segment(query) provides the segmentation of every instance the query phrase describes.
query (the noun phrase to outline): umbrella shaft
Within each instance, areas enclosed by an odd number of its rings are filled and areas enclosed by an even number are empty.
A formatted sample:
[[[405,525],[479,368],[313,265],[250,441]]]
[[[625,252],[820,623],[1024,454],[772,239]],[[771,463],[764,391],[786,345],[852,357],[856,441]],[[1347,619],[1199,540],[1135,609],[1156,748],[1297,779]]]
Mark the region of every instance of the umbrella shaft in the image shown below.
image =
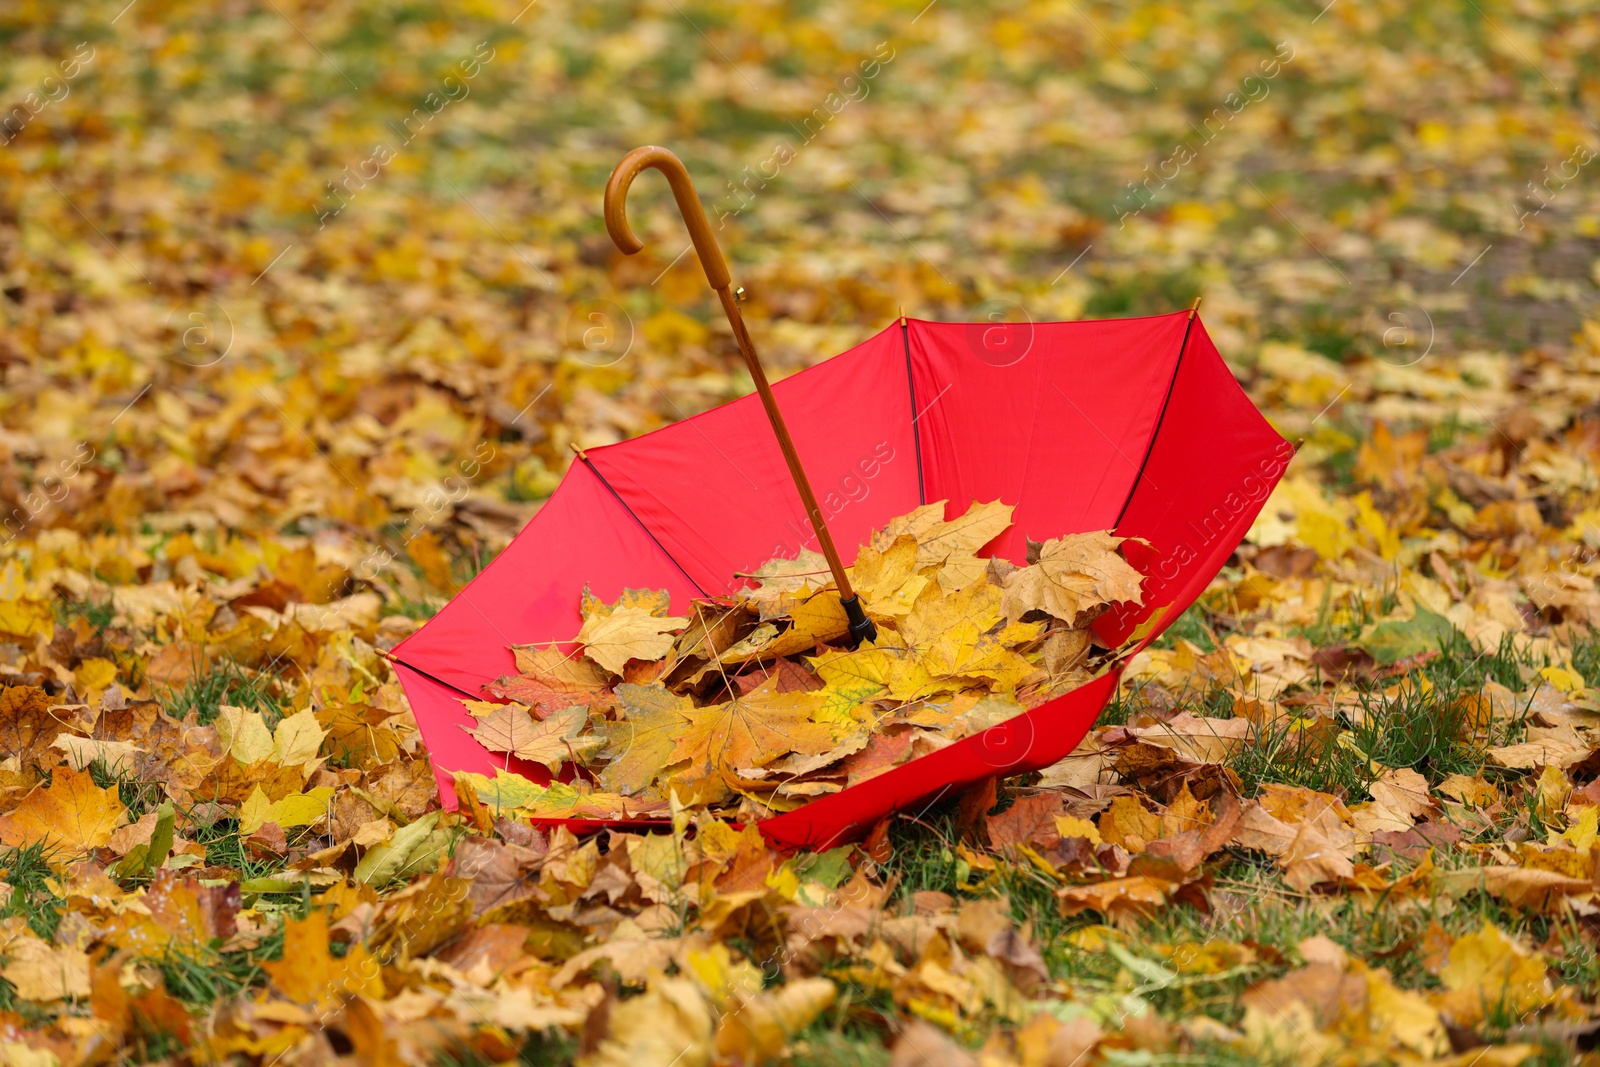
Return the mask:
[[[753,380],[806,511],[831,571],[841,599],[853,600],[854,592],[817,502],[742,318],[737,300],[727,286],[716,289],[742,355]]]

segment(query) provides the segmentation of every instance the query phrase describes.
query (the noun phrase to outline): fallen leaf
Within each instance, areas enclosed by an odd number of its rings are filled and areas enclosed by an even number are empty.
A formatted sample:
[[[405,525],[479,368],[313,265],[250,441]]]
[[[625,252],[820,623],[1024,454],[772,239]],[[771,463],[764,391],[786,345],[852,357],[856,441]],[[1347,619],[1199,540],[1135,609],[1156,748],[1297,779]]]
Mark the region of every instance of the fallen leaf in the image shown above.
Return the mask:
[[[90,772],[61,767],[55,771],[51,785],[34,788],[10,813],[0,817],[0,842],[15,847],[41,843],[48,848],[61,848],[70,853],[81,853],[107,844],[116,828],[125,821],[125,809],[115,787],[102,788],[95,785]]]

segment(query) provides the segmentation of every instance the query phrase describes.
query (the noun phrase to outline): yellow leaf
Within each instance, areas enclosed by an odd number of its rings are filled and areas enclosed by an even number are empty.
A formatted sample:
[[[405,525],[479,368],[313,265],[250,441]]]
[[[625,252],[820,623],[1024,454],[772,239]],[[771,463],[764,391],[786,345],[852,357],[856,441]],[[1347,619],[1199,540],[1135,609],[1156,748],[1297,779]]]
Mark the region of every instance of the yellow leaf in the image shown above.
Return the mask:
[[[1055,817],[1056,828],[1061,837],[1065,839],[1074,838],[1086,838],[1093,844],[1098,845],[1102,843],[1102,839],[1098,829],[1090,820],[1074,816],[1059,815]]]
[[[1037,564],[1013,571],[1006,579],[1003,609],[1007,618],[1015,621],[1031,610],[1040,610],[1073,626],[1081,614],[1094,614],[1115,602],[1142,604],[1141,584],[1144,577],[1116,551],[1124,539],[1105,531],[1069,535],[1042,543]]]
[[[868,683],[876,685],[896,700],[908,701],[931,695],[942,688],[921,664],[920,658],[908,649],[892,646],[890,635],[880,631],[878,645],[865,643],[856,649],[831,651],[811,661],[813,668],[825,683],[847,685],[857,692]]]
[[[746,960],[735,961],[727,946],[719,942],[704,950],[692,950],[684,956],[690,972],[701,982],[712,1002],[720,1010],[726,1010],[729,1005],[760,992],[764,984],[761,970]]]
[[[103,789],[95,785],[89,772],[60,767],[55,770],[51,785],[38,787],[26,795],[14,810],[0,819],[0,842],[14,847],[43,842],[48,847],[59,847],[74,855],[107,844],[113,832],[125,819],[125,809],[114,786]]]
[[[239,707],[222,705],[216,720],[216,730],[224,752],[229,753],[241,764],[248,766],[270,757],[274,750],[274,738],[260,713]]]
[[[620,609],[637,609],[663,618],[670,613],[670,594],[666,589],[625,588],[615,601],[608,604],[595,597],[586,584],[580,600],[580,612],[585,621],[591,617],[609,615]]]
[[[584,1059],[585,1067],[667,1067],[706,1067],[712,1062],[714,1022],[710,1005],[695,983],[685,977],[652,981],[644,993],[621,1001],[609,1011],[607,1035],[592,1054]]]
[[[1442,1056],[1450,1051],[1449,1039],[1439,1013],[1421,994],[1396,988],[1383,972],[1365,970],[1368,998],[1368,1011],[1373,1025],[1400,1046],[1423,1056]],[[1365,971],[1359,963],[1353,966]]]
[[[446,592],[454,592],[456,585],[452,572],[451,562],[438,537],[432,530],[424,530],[410,538],[405,551],[422,572],[424,578],[433,588]]]
[[[1557,838],[1570,842],[1579,853],[1587,856],[1600,839],[1600,806],[1588,805],[1581,809],[1578,819],[1562,833],[1550,836],[1552,845]]]
[[[1143,852],[1147,844],[1162,837],[1161,818],[1144,807],[1139,796],[1116,796],[1107,810],[1100,815],[1098,826],[1099,836],[1106,843],[1119,845],[1133,853]]]
[[[832,590],[826,590],[812,596],[794,607],[790,614],[791,626],[759,652],[762,658],[792,655],[813,650],[820,644],[836,642],[848,632],[849,621],[838,597]],[[723,657],[724,662],[736,662],[728,657]]]
[[[340,959],[331,956],[327,911],[314,907],[303,919],[287,919],[284,924],[284,945],[281,959],[260,964],[270,977],[272,990],[291,1002],[330,1011],[354,995],[383,998],[384,985],[377,962],[360,942],[356,942]]]
[[[331,787],[319,787],[303,793],[291,793],[272,804],[270,820],[285,828],[311,825],[329,815],[329,802],[334,792]]]
[[[457,771],[454,776],[458,780],[464,779],[475,792],[480,801],[497,815],[527,805],[545,793],[545,788],[516,773],[497,768],[493,778],[473,772]]]
[[[1358,526],[1363,529],[1372,537],[1375,547],[1384,560],[1393,560],[1400,551],[1400,538],[1398,533],[1389,527],[1384,517],[1374,506],[1369,492],[1361,492],[1355,499]]]
[[[129,742],[101,740],[63,733],[51,741],[51,747],[67,752],[67,763],[73,770],[82,771],[95,761],[102,761],[110,772],[120,774],[132,772],[137,756],[145,750]]]
[[[752,573],[759,583],[756,588],[747,592],[745,596],[750,602],[760,604],[775,603],[788,598],[802,598],[832,583],[832,579],[826,556],[814,550],[803,548],[795,559],[771,559]]]
[[[1432,808],[1427,781],[1421,774],[1410,768],[1403,768],[1396,770],[1387,770],[1369,786],[1369,790],[1376,801],[1391,810],[1415,819],[1420,817]]]
[[[928,582],[927,578],[918,574],[918,545],[913,537],[906,535],[897,538],[886,551],[880,552],[869,544],[862,547],[851,573],[851,583],[873,614],[883,617],[901,617],[911,610],[911,606]]]
[[[50,601],[41,598],[21,597],[16,599],[0,600],[0,632],[20,638],[38,635],[48,641],[53,637],[55,620],[54,609]]]
[[[1542,821],[1549,822],[1559,818],[1572,791],[1572,783],[1566,774],[1560,768],[1553,765],[1546,765],[1535,784],[1533,800],[1534,809]]]
[[[1554,665],[1547,665],[1539,670],[1538,674],[1559,691],[1566,693],[1579,693],[1585,688],[1586,682],[1582,675],[1569,667],[1565,667]]]
[[[952,556],[971,556],[1010,527],[1014,507],[997,501],[982,503],[974,501],[963,515],[955,519],[940,523],[915,536],[918,544],[917,559],[918,569],[941,563]]]
[[[85,693],[102,691],[116,680],[117,666],[111,660],[99,657],[92,657],[84,660],[74,671],[74,680],[79,691]]]
[[[520,758],[541,764],[555,772],[564,761],[586,762],[589,755],[605,743],[603,738],[592,736],[579,737],[579,733],[589,725],[587,708],[575,707],[553,714],[541,721],[533,719],[525,707],[509,703],[479,722],[475,728],[462,727],[481,744],[492,751],[510,753]]]
[[[659,617],[640,607],[624,607],[605,615],[593,615],[586,619],[576,639],[583,646],[587,656],[614,674],[620,674],[629,660],[653,661],[667,654],[675,643],[671,632],[687,626],[689,619],[682,617]]]
[[[669,760],[673,763],[688,761],[685,780],[698,781],[718,774],[730,787],[739,783],[739,769],[760,767],[791,751],[817,755],[833,746],[832,734],[826,727],[809,719],[817,698],[806,692],[778,693],[770,680],[746,695],[714,706],[688,711],[689,724],[676,743]]]
[[[30,934],[25,933],[4,943],[3,950],[8,960],[0,971],[0,975],[15,988],[15,997],[21,1000],[43,1003],[74,997],[87,997],[90,992],[90,959],[86,953],[75,947],[56,947]]]
[[[1477,931],[1457,939],[1449,948],[1438,976],[1449,992],[1435,999],[1440,1007],[1448,1011],[1459,1026],[1474,1026],[1482,1019],[1485,1008],[1490,1006],[1516,1017],[1522,1017],[1551,1003],[1556,999],[1556,991],[1547,974],[1546,961],[1519,945],[1492,923],[1486,921]]]
[[[670,762],[669,758],[694,709],[693,702],[658,685],[646,686],[625,684],[617,687],[616,694],[622,704],[626,717],[620,721],[603,723],[597,728],[603,731],[605,746],[600,755],[607,762],[599,774],[599,782],[607,790],[630,795],[640,793],[652,784]]]
[[[281,766],[307,765],[315,761],[326,732],[318,722],[315,714],[309,707],[296,714],[282,719],[274,732],[272,748],[269,758]]]
[[[264,823],[271,820],[272,802],[258,784],[241,805],[239,812],[239,828],[241,833],[247,836],[254,833]]]
[[[836,989],[831,980],[820,977],[794,979],[778,989],[756,992],[743,999],[738,1010],[725,1014],[716,1035],[716,1050],[732,1062],[747,1063],[766,1063],[778,1056],[794,1035],[809,1025],[835,1001]]]

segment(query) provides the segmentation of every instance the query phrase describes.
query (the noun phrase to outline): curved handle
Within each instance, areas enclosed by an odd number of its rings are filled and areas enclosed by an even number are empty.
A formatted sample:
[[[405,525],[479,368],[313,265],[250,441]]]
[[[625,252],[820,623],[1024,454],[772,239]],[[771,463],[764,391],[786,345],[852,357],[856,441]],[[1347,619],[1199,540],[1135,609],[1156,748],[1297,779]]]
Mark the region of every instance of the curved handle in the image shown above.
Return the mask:
[[[635,254],[644,248],[627,222],[625,207],[627,193],[634,178],[644,169],[654,168],[662,172],[667,178],[705,273],[713,289],[724,290],[730,286],[731,278],[726,262],[712,232],[706,215],[684,164],[671,150],[657,146],[643,146],[628,153],[613,170],[606,187],[604,197],[604,216],[607,229],[613,241],[624,254]]]

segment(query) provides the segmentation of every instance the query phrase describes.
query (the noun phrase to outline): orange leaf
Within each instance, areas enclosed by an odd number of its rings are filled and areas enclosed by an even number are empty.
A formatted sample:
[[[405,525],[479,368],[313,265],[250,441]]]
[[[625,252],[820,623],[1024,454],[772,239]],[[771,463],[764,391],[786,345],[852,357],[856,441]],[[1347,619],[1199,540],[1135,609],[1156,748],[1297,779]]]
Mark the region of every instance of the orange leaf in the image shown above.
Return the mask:
[[[95,785],[89,771],[77,772],[63,766],[55,771],[53,781],[49,786],[34,788],[14,811],[0,818],[0,841],[11,846],[23,846],[43,841],[47,847],[62,848],[74,853],[81,853],[108,843],[114,830],[125,820],[126,811],[114,787],[102,788]]]

